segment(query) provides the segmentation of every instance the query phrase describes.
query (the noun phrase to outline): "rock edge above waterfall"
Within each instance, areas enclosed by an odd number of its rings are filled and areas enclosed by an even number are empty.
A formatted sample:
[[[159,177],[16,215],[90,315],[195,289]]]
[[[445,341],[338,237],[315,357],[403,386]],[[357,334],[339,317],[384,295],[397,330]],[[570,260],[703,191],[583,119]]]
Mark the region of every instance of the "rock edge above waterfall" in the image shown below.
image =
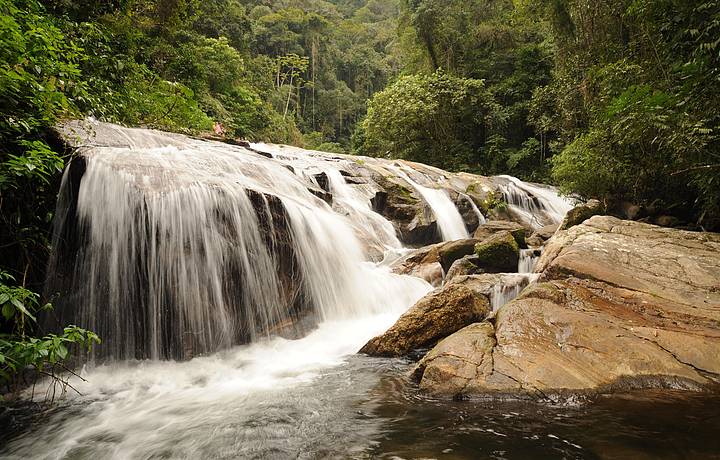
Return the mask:
[[[469,325],[439,341],[416,366],[413,376],[422,391],[433,395],[458,398],[514,396],[544,397],[551,394],[590,394],[652,388],[699,390],[712,387],[720,381],[720,234],[687,232],[604,216],[595,216],[576,226],[558,232],[550,239],[536,268],[540,279],[486,320]],[[487,295],[486,283],[473,282],[478,286],[477,294]],[[473,283],[464,282],[464,287],[472,289]],[[457,285],[455,280],[443,289]]]

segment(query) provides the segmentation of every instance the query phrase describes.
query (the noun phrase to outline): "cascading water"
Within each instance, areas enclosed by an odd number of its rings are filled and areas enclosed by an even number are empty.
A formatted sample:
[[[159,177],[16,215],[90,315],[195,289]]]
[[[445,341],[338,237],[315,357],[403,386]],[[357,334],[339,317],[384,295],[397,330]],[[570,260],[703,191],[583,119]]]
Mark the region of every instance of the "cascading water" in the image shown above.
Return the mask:
[[[429,188],[421,185],[415,181],[404,171],[400,167],[394,166],[387,167],[407,182],[420,193],[423,198],[432,210],[436,218],[443,240],[448,241],[468,238],[468,232],[461,216],[455,205],[445,191],[442,189]]]
[[[457,418],[458,404],[420,398],[404,384],[411,367],[406,361],[353,355],[369,338],[386,330],[406,308],[431,288],[422,280],[390,274],[387,264],[368,263],[368,248],[387,248],[390,255],[403,252],[389,222],[367,211],[374,191],[344,180],[347,159],[271,147],[273,160],[243,148],[191,140],[182,136],[96,124],[97,147],[85,147],[67,170],[59,199],[48,292],[64,294],[54,301],[62,323],[72,322],[96,330],[103,337],[102,354],[116,359],[84,366],[79,372],[83,379],[71,377],[74,391],[0,448],[0,459],[271,458],[416,458],[441,457],[474,458],[480,452],[502,457],[581,457],[595,454],[587,424],[589,406],[571,419],[564,410],[523,404],[514,408],[462,405],[470,416]],[[489,294],[494,309],[516,296],[537,274],[503,274]],[[312,320],[300,339],[289,339],[273,335],[307,316]],[[608,409],[589,412],[597,427],[618,425]],[[327,175],[332,205],[320,198],[315,179],[320,172]],[[643,441],[653,429],[640,427],[634,435]],[[33,390],[39,396],[52,386],[43,381]],[[162,357],[190,358],[182,361],[136,360]],[[713,426],[703,441],[713,440]]]
[[[468,196],[464,194],[461,194],[470,205],[473,211],[477,217],[478,219],[478,224],[481,225],[485,224],[487,221],[485,217],[472,199]]]
[[[118,359],[149,358],[186,358],[254,340],[303,317],[312,315],[321,321],[403,311],[430,288],[418,279],[396,276],[367,263],[350,221],[310,192],[302,178],[273,161],[239,147],[180,138],[144,139],[142,130],[112,128],[116,137],[133,139],[130,147],[96,147],[83,151],[84,172],[78,184],[71,184],[69,168],[63,186],[68,194],[77,193],[76,217],[58,221],[56,252],[48,285],[49,292],[61,291],[66,294],[56,301],[60,324],[75,323],[96,331],[103,338],[102,355]],[[385,243],[400,246],[385,224],[379,225]],[[343,201],[360,209],[347,193]],[[61,206],[70,206],[69,200],[61,200]],[[71,242],[81,247],[65,248]],[[58,215],[69,213],[61,208]]]
[[[521,249],[520,251],[518,267],[518,273],[532,273],[536,264],[540,257],[542,253],[542,249],[538,248],[531,248],[529,249]]]
[[[558,191],[554,188],[549,186],[542,186],[528,183],[507,175],[497,176],[507,181],[501,187],[503,198],[508,204],[510,209],[520,217],[527,224],[533,228],[537,229],[549,224],[559,224],[573,206],[572,201],[559,195]]]
[[[504,305],[517,297],[525,287],[534,282],[538,279],[539,274],[519,273],[517,274],[504,274],[500,283],[495,285],[489,294],[492,311],[496,311]]]

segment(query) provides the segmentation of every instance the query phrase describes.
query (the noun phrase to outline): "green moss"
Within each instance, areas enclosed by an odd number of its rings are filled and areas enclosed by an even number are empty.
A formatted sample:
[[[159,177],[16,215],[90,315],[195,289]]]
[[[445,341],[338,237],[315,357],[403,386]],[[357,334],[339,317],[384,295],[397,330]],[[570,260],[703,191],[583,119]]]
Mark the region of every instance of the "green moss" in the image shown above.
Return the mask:
[[[494,235],[482,242],[475,245],[474,250],[478,258],[477,262],[478,266],[495,271],[506,272],[516,272],[519,256],[519,247],[515,239],[510,232],[503,231]]]

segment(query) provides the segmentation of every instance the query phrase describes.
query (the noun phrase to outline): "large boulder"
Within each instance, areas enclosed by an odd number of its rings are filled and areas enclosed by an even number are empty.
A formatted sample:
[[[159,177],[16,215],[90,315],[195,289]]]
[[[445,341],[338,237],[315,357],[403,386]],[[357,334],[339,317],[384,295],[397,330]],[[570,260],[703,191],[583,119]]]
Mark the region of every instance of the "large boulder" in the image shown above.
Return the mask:
[[[472,385],[481,380],[485,381],[493,375],[493,360],[492,353],[496,343],[494,336],[494,327],[488,322],[472,324],[439,342],[417,365],[412,375],[420,383],[420,390],[427,393],[445,395],[461,395],[472,391]]]
[[[599,215],[552,237],[537,267],[542,271],[541,282],[530,286],[516,299],[497,311],[494,325],[489,323],[481,328],[466,328],[448,337],[429,353],[415,374],[425,391],[452,397],[502,392],[525,393],[542,396],[557,392],[601,392],[645,388],[701,389],[720,379],[720,235],[679,231]],[[491,334],[496,342],[491,354],[488,350]]]
[[[433,291],[421,299],[398,319],[396,323],[387,331],[383,334],[370,340],[359,352],[374,356],[402,356],[418,348],[430,346],[434,344],[439,340],[472,323],[481,321],[490,313],[489,302],[487,298],[464,286],[455,284]]]
[[[525,240],[526,236],[526,230],[524,226],[516,222],[499,220],[491,220],[480,226],[476,229],[472,237],[479,240],[484,240],[497,233],[503,231],[509,231],[520,247],[525,248],[526,246]]]
[[[483,241],[475,245],[474,250],[476,257],[477,265],[487,272],[513,272],[517,271],[519,256],[519,247],[515,239],[509,231],[501,231],[494,234]]]

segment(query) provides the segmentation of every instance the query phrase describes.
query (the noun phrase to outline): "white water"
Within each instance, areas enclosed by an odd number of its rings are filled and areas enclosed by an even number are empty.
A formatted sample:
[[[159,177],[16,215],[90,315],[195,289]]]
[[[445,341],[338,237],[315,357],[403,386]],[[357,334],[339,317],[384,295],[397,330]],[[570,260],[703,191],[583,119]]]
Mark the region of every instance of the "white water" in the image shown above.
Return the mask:
[[[423,198],[432,210],[436,218],[440,232],[444,241],[448,241],[462,239],[470,237],[468,233],[461,215],[445,190],[425,187],[411,179],[408,174],[396,166],[390,166],[387,168],[393,171],[407,182],[420,193]]]
[[[352,422],[352,413],[334,414],[339,408],[314,406],[315,397],[321,400],[326,396],[312,393],[313,382],[333,372],[331,368],[340,366],[372,336],[381,333],[395,321],[401,311],[389,311],[384,314],[349,320],[324,322],[318,329],[300,340],[272,339],[184,362],[160,361],[131,362],[82,371],[87,383],[72,378],[73,385],[83,394],[68,393],[66,405],[78,408],[52,417],[28,436],[9,443],[1,458],[16,460],[30,458],[47,459],[232,458],[262,457],[285,458],[277,449],[287,448],[308,451],[315,447],[298,444],[298,437],[311,437],[314,430],[327,431],[328,416]],[[343,436],[353,436],[356,425],[338,428]],[[334,391],[353,392],[352,388],[344,389],[336,381]],[[291,392],[298,389],[305,393],[297,397]]]
[[[510,209],[520,216],[525,222],[537,230],[546,225],[560,223],[568,211],[572,210],[573,204],[571,200],[561,196],[555,188],[548,186],[540,186],[524,182],[512,176],[504,175],[498,177],[506,179],[507,183],[502,186],[504,200],[508,203]]]
[[[462,196],[466,198],[467,202],[470,203],[471,206],[475,214],[477,215],[478,219],[479,225],[484,225],[487,221],[485,217],[479,209],[475,203],[469,196],[462,194]]]
[[[87,164],[77,195],[77,214],[87,246],[70,255],[71,283],[65,284],[51,276],[48,285],[68,288],[68,304],[60,307],[61,321],[93,329],[103,337],[103,356],[127,361],[83,368],[82,379],[71,377],[70,382],[83,395],[65,394],[68,410],[8,445],[2,458],[201,458],[214,451],[213,457],[253,456],[253,449],[273,453],[273,442],[255,435],[283,436],[260,431],[254,424],[266,413],[262,406],[282,403],[285,391],[311,384],[345,362],[370,338],[385,331],[404,311],[432,288],[429,284],[417,278],[392,274],[387,267],[369,262],[357,235],[357,226],[369,225],[371,234],[395,251],[402,250],[390,223],[372,213],[331,165],[323,164],[344,213],[339,213],[308,191],[308,173],[296,158],[296,174],[269,159],[240,148],[101,124],[96,127],[128,141],[128,147],[95,147],[85,153]],[[318,318],[316,328],[299,340],[270,337],[272,327],[289,320],[294,307],[309,310]],[[66,172],[59,215],[69,217],[59,220],[54,247],[60,248],[73,226],[68,209],[71,183]],[[186,357],[206,353],[186,362],[156,360],[176,356]],[[302,292],[285,292],[288,283]],[[138,355],[155,361],[132,361]],[[253,344],[230,347],[248,339]],[[47,392],[36,389],[39,399]],[[52,266],[63,267],[61,259]],[[280,418],[292,416],[282,411]]]
[[[71,254],[72,284],[61,285],[67,294],[59,306],[60,321],[94,329],[103,339],[102,354],[116,359],[192,357],[268,336],[277,325],[289,324],[294,315],[310,315],[321,321],[335,321],[405,310],[431,287],[417,278],[395,275],[366,261],[363,244],[358,240],[354,216],[340,214],[308,190],[310,184],[303,174],[295,174],[275,161],[238,147],[155,134],[148,138],[148,131],[111,127],[114,136],[133,140],[128,147],[96,147],[85,153],[87,164],[77,196],[77,218],[87,233],[87,246]],[[332,171],[334,188],[346,193],[339,199],[370,221],[368,207],[361,208],[358,198],[343,188]],[[400,244],[380,216],[372,221],[380,230],[372,233],[391,247]],[[68,276],[50,277],[51,290]],[[331,172],[333,165],[325,161],[323,168]],[[69,222],[60,222],[59,234]],[[308,164],[320,162],[308,157]]]
[[[496,311],[504,305],[517,297],[522,291],[526,287],[537,280],[540,274],[505,274],[502,279],[502,283],[496,284],[490,294],[490,302],[492,310]]]
[[[541,255],[542,249],[521,249],[520,252],[518,267],[518,273],[532,273],[536,264],[539,259]]]

